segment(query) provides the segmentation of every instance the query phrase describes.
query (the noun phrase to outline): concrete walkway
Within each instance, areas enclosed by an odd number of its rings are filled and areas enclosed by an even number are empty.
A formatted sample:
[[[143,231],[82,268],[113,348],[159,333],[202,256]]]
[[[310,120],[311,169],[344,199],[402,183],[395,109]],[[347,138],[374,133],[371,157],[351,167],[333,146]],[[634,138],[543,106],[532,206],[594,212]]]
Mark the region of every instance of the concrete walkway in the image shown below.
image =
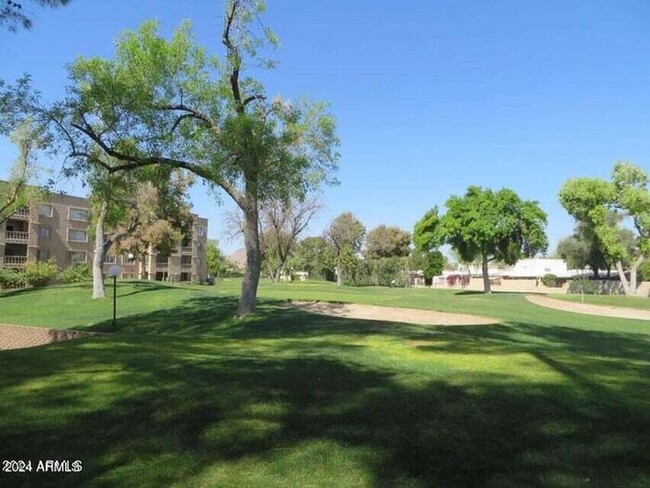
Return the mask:
[[[591,315],[640,320],[646,320],[650,321],[650,310],[634,309],[619,307],[604,306],[572,302],[554,299],[541,295],[527,295],[526,298],[530,302],[540,306],[565,311]]]

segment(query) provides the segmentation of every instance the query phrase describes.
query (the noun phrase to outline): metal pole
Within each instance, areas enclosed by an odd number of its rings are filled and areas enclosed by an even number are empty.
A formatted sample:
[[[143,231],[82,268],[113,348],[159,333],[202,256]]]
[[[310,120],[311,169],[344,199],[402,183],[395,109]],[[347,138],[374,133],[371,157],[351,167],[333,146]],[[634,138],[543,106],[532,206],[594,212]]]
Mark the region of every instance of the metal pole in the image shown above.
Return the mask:
[[[117,276],[113,276],[113,319],[112,326],[114,332],[116,329],[116,282]]]

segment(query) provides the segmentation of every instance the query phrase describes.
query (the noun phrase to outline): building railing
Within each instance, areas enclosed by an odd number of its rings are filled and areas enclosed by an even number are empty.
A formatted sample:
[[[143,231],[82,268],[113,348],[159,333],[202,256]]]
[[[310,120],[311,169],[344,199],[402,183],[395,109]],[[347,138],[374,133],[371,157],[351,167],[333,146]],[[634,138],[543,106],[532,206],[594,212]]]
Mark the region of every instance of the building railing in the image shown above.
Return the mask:
[[[191,262],[189,263],[181,262],[181,269],[190,269],[192,268],[192,264]]]
[[[30,210],[28,209],[20,209],[13,213],[10,218],[15,219],[29,219],[30,217]]]
[[[169,266],[168,262],[156,262],[155,264],[156,270],[166,270],[170,267]]]
[[[4,256],[3,258],[3,262],[4,266],[23,266],[26,264],[27,260],[27,256]]]
[[[27,242],[29,239],[29,232],[15,231],[6,231],[5,240],[8,241],[12,241]]]
[[[191,254],[193,249],[192,246],[182,246],[181,248],[181,252],[186,254],[189,253]]]

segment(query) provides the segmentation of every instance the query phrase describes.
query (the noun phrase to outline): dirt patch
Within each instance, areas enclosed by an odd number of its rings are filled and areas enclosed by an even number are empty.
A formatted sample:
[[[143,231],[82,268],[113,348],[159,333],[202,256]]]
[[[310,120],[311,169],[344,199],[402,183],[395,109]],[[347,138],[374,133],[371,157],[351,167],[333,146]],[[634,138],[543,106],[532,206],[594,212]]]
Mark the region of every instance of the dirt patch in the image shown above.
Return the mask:
[[[640,320],[650,320],[650,311],[646,310],[634,309],[596,305],[572,302],[554,299],[541,295],[527,295],[526,299],[530,302],[540,306],[565,311],[591,315]]]
[[[0,350],[16,349],[34,347],[61,341],[87,337],[93,334],[76,331],[22,326],[6,325],[0,324]]]
[[[291,302],[290,305],[301,310],[330,316],[346,318],[418,324],[423,325],[441,325],[446,326],[469,325],[487,325],[500,323],[497,319],[471,315],[416,309],[341,303],[323,302]]]

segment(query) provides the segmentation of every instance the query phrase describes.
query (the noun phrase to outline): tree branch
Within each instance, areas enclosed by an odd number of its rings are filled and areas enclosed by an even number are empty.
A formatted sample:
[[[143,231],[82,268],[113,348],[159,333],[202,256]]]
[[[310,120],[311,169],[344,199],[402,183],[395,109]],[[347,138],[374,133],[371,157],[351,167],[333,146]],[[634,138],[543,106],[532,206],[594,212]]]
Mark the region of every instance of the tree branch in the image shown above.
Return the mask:
[[[227,49],[227,54],[232,66],[232,70],[229,78],[232,92],[236,107],[236,111],[240,114],[244,114],[245,106],[241,99],[241,94],[239,84],[239,72],[241,65],[241,57],[230,37],[230,32],[234,22],[237,11],[240,6],[239,0],[233,0],[229,11],[226,16],[226,20],[222,38],[223,43]]]
[[[160,156],[151,156],[147,157],[135,156],[119,152],[109,146],[88,126],[85,127],[75,122],[70,125],[85,134],[91,139],[108,155],[116,159],[125,163],[114,166],[98,161],[106,170],[110,174],[122,171],[129,171],[157,164],[167,165],[172,167],[186,170],[220,186],[241,208],[244,208],[247,202],[243,195],[239,192],[235,186],[229,182],[220,178],[215,177],[208,169],[200,165],[182,160]]]
[[[220,137],[220,129],[213,119],[206,114],[182,103],[181,104],[171,105],[164,105],[153,107],[160,110],[169,111],[185,111],[187,113],[180,116],[175,122],[171,130],[172,133],[184,118],[195,118],[204,122],[213,130],[215,136]]]

